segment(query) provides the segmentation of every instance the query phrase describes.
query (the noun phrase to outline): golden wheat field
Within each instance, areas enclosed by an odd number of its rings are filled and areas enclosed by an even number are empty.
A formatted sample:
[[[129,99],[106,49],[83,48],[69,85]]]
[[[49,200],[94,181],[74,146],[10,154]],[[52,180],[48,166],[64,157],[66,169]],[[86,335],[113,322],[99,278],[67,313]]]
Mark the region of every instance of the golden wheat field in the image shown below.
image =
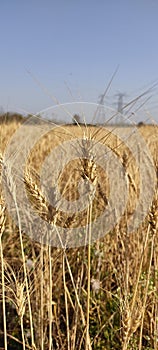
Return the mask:
[[[32,222],[26,209],[24,217],[15,222],[8,209],[3,190],[3,183],[7,185],[10,200],[12,200],[18,214],[16,195],[16,188],[9,167],[5,165],[7,147],[13,134],[19,130],[23,119],[15,117],[9,120],[2,118],[0,125],[1,182],[0,191],[0,349],[73,350],[138,350],[158,350],[158,196],[158,183],[155,181],[154,192],[151,204],[137,228],[131,232],[128,231],[128,223],[133,213],[137,208],[137,204],[141,191],[141,178],[140,169],[134,156],[127,142],[121,142],[120,134],[127,135],[127,140],[132,131],[131,127],[117,127],[118,133],[113,132],[114,127],[110,126],[105,127],[80,125],[57,126],[43,135],[29,152],[24,169],[24,176],[23,181],[30,204],[37,216],[50,225],[66,229],[67,235],[65,239],[69,240],[69,232],[79,227],[84,228],[88,222],[91,231],[91,226],[108,207],[111,190],[111,180],[107,172],[103,169],[101,161],[96,164],[94,159],[88,158],[84,152],[82,157],[71,159],[62,170],[58,179],[58,186],[61,194],[67,202],[77,201],[80,197],[79,186],[81,179],[88,179],[96,188],[94,199],[90,207],[69,215],[58,208],[54,208],[45,197],[40,181],[40,174],[43,163],[53,149],[67,141],[83,138],[97,145],[102,144],[112,151],[119,161],[127,178],[128,188],[128,196],[125,209],[119,220],[113,223],[112,228],[104,235],[99,232],[105,228],[100,226],[93,233],[94,241],[90,241],[90,231],[83,230],[88,238],[88,242],[83,235],[81,242],[87,242],[79,246],[75,245],[51,245],[39,238],[40,233],[38,224]],[[158,181],[158,125],[142,125],[137,129],[149,152],[156,181]],[[116,172],[115,168],[111,168],[113,172],[114,188],[118,189],[118,193],[114,193],[114,200],[118,203],[125,191],[123,183]],[[142,165],[141,171],[147,170],[143,182],[142,196],[152,184],[145,181],[149,178],[150,170],[146,168],[148,163]],[[19,143],[33,130],[34,126],[28,123],[19,135]],[[13,168],[17,171],[19,167],[18,160],[15,152]],[[15,151],[13,138],[11,150]],[[18,150],[19,154],[24,155],[23,150]],[[32,235],[27,234],[30,226]],[[87,152],[92,152],[89,147]]]

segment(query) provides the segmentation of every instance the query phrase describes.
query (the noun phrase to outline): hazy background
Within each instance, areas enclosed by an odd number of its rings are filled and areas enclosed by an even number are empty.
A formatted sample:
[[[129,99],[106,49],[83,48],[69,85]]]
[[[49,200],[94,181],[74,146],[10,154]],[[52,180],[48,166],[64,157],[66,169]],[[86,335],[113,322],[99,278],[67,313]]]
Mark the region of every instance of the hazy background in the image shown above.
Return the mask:
[[[117,108],[117,93],[126,93],[124,104],[144,91],[158,79],[158,0],[152,0],[77,0],[30,0],[26,1],[18,0],[0,0],[0,46],[1,50],[0,61],[0,108],[4,110],[20,111],[24,110],[28,113],[35,113],[56,103],[47,94],[54,95],[61,103],[73,101],[69,90],[70,88],[75,101],[99,102],[98,96],[104,92],[105,88],[119,63],[119,69],[105,100],[105,104],[109,104],[112,108]],[[143,109],[150,111],[154,119],[158,122],[158,88],[152,90],[152,98]],[[138,115],[138,121],[146,118],[145,111]],[[39,79],[41,85],[47,89],[49,94],[34,80]]]

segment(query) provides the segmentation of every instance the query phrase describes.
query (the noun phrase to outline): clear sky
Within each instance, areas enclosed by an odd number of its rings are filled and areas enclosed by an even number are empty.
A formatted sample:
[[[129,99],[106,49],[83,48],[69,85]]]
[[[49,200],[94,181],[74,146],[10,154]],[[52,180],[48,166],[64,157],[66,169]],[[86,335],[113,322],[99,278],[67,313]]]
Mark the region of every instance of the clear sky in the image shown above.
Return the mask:
[[[116,93],[121,92],[127,94],[126,100],[131,99],[149,87],[154,81],[158,81],[158,0],[152,0],[29,0],[25,1],[19,0],[0,0],[0,46],[1,50],[0,59],[0,106],[5,110],[12,110],[16,111],[23,109],[30,113],[37,112],[54,104],[52,100],[36,82],[34,76],[38,79],[41,85],[46,87],[50,94],[54,95],[61,103],[73,101],[68,89],[70,88],[76,101],[98,102],[98,96],[103,92],[118,64],[119,68],[108,94],[107,103],[114,107],[117,100]],[[147,106],[156,121],[158,121],[158,87],[153,92],[153,98]]]

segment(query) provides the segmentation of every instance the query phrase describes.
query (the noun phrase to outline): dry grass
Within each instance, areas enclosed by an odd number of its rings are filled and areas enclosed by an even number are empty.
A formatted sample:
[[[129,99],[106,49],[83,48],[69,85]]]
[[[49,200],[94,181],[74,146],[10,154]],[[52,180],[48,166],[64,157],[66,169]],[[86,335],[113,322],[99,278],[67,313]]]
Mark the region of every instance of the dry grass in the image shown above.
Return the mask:
[[[129,182],[129,198],[125,213],[113,230],[91,245],[91,224],[88,231],[89,245],[78,248],[56,248],[33,241],[21,229],[21,225],[15,225],[8,213],[1,194],[0,213],[0,342],[0,349],[32,349],[49,350],[53,349],[72,350],[89,349],[100,350],[120,349],[141,350],[157,350],[158,346],[158,230],[157,222],[158,214],[158,204],[157,189],[149,212],[141,226],[136,231],[129,234],[127,230],[127,222],[137,202],[140,182],[139,171],[135,160],[128,148],[115,136],[107,129],[89,127],[88,136],[107,145],[114,151],[121,161],[126,171]],[[101,168],[92,161],[82,160],[82,163],[77,160],[68,164],[62,174],[58,185],[63,196],[68,200],[78,199],[79,195],[77,185],[80,178],[85,176],[96,185],[96,195],[93,205],[80,214],[75,214],[68,218],[66,214],[54,209],[45,198],[40,185],[39,174],[42,163],[53,147],[65,140],[81,137],[87,131],[85,127],[67,126],[64,131],[57,128],[42,138],[33,149],[26,164],[24,181],[29,199],[37,213],[45,220],[57,226],[70,227],[76,227],[92,221],[105,209],[110,191],[108,177]],[[158,173],[158,126],[142,126],[140,130],[151,152],[156,170]],[[3,165],[3,154],[8,141],[21,122],[1,123],[1,165]]]

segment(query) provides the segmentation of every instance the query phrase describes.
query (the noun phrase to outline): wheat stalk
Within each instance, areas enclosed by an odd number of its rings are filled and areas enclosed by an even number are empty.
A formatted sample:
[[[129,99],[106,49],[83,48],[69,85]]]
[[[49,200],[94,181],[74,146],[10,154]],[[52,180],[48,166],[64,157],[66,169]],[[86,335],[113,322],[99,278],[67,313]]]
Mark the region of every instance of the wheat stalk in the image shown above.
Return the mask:
[[[23,264],[23,268],[25,279],[26,291],[27,295],[27,299],[29,308],[30,324],[31,338],[32,344],[32,348],[35,349],[36,349],[34,341],[34,331],[33,326],[32,311],[31,307],[30,294],[28,281],[28,277],[27,272],[25,255],[24,248],[22,233],[20,216],[19,211],[19,210],[16,199],[16,191],[14,181],[12,175],[11,170],[9,167],[9,163],[7,163],[6,165],[5,163],[4,171],[5,181],[9,191],[13,199],[16,211],[18,222],[19,234],[21,251]]]
[[[0,254],[1,262],[2,286],[2,291],[3,309],[3,319],[4,337],[4,342],[5,350],[7,350],[7,334],[6,317],[6,313],[5,298],[6,300],[5,293],[5,287],[4,270],[4,260],[3,251],[2,240],[2,236],[4,232],[5,228],[5,224],[6,220],[5,213],[6,209],[2,198],[0,196]]]

